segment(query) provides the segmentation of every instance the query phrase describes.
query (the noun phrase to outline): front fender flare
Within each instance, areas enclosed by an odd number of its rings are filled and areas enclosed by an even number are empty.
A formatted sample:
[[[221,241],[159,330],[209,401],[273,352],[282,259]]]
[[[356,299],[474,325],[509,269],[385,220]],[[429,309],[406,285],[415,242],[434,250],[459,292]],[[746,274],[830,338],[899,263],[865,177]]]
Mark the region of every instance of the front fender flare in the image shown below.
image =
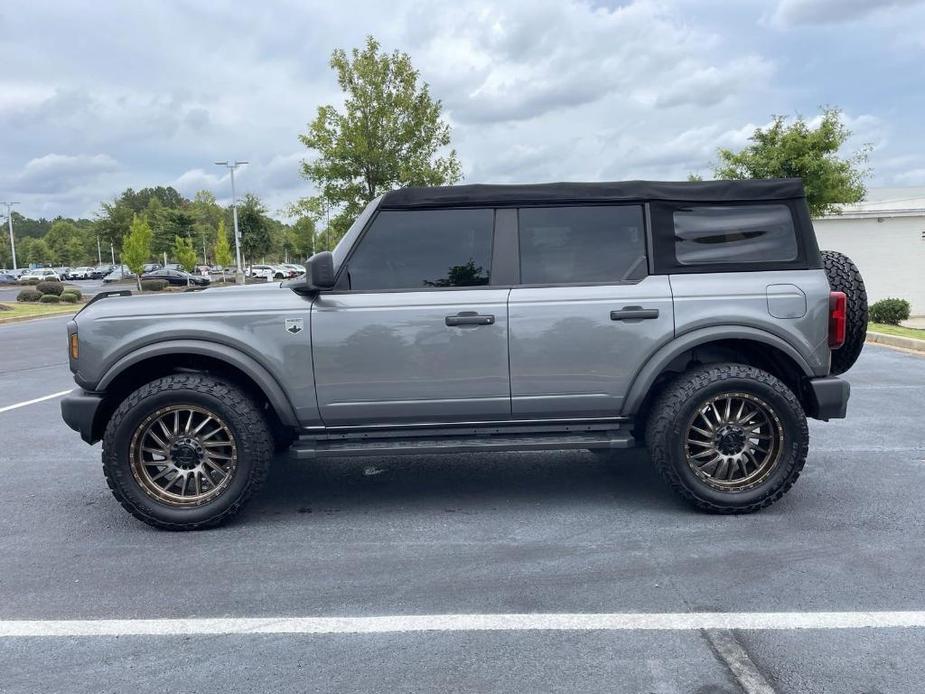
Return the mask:
[[[118,360],[102,376],[94,390],[103,391],[125,370],[149,358],[173,354],[193,354],[215,358],[240,370],[253,380],[267,398],[283,425],[294,427],[299,426],[294,408],[279,383],[259,362],[235,348],[224,344],[200,340],[168,340],[143,346]]]
[[[692,331],[681,335],[662,347],[652,355],[638,373],[631,386],[622,407],[621,415],[630,416],[637,413],[655,380],[670,363],[684,352],[696,347],[722,340],[743,340],[764,343],[781,351],[791,358],[808,377],[814,376],[813,370],[802,354],[780,337],[759,329],[743,326],[712,326]]]

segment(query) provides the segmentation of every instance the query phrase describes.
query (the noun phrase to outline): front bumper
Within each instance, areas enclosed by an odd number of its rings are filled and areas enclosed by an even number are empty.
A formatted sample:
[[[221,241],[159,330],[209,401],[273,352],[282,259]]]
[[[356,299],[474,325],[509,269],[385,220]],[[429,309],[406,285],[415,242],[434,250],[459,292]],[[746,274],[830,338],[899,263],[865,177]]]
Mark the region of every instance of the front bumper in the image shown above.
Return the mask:
[[[810,379],[808,382],[815,406],[810,414],[814,418],[825,421],[832,419],[846,418],[847,405],[850,394],[850,384],[842,379],[832,376],[825,377]]]
[[[101,438],[95,430],[94,425],[98,411],[103,401],[102,395],[82,390],[74,390],[61,400],[61,406],[62,416],[65,422],[71,429],[80,433],[82,439],[89,444],[94,444]]]

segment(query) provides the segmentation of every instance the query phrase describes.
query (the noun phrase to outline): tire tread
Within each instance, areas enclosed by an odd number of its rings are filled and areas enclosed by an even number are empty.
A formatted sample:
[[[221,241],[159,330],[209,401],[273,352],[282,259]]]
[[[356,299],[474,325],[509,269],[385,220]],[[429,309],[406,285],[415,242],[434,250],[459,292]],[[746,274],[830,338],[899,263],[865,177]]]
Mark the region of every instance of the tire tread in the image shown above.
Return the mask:
[[[801,405],[790,389],[776,377],[758,368],[736,363],[723,363],[696,367],[678,376],[661,394],[654,404],[646,426],[646,438],[651,459],[659,475],[676,494],[699,509],[718,514],[742,514],[755,512],[772,505],[786,494],[798,478],[803,468],[808,450],[808,429]],[[786,463],[791,469],[786,472],[784,483],[756,502],[743,506],[722,506],[697,495],[683,481],[672,464],[670,448],[676,427],[680,426],[677,419],[684,405],[699,394],[706,386],[733,379],[745,379],[757,381],[785,398],[789,406],[799,413],[802,426],[797,435],[797,448],[795,455],[789,456]]]
[[[198,530],[217,526],[229,520],[238,513],[251,497],[264,483],[268,475],[274,444],[266,418],[249,396],[232,383],[209,375],[194,373],[185,373],[166,376],[147,383],[133,392],[122,401],[113,414],[106,428],[102,445],[102,457],[104,473],[108,485],[116,500],[134,517],[152,526],[167,530]],[[213,517],[199,522],[181,523],[164,521],[141,508],[121,491],[122,476],[131,474],[118,460],[115,444],[116,432],[130,412],[149,398],[164,392],[191,390],[217,398],[234,411],[243,425],[239,424],[238,437],[254,458],[244,490],[229,507]],[[133,477],[128,483],[136,484]]]

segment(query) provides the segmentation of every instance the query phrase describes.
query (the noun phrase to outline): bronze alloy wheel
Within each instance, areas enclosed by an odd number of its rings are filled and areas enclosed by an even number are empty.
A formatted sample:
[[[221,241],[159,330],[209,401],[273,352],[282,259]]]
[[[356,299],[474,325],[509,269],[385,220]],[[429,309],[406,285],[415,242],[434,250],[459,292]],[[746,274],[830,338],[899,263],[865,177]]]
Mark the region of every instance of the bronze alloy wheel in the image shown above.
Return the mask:
[[[687,463],[698,477],[709,486],[720,491],[735,492],[751,488],[766,480],[779,462],[783,445],[783,428],[777,415],[767,402],[752,394],[741,392],[728,392],[713,396],[699,407],[688,423],[684,446]]]
[[[237,448],[234,436],[225,422],[216,414],[198,406],[180,404],[161,408],[142,421],[135,430],[130,445],[132,475],[146,494],[167,505],[178,507],[199,506],[219,496],[229,486],[237,467]]]

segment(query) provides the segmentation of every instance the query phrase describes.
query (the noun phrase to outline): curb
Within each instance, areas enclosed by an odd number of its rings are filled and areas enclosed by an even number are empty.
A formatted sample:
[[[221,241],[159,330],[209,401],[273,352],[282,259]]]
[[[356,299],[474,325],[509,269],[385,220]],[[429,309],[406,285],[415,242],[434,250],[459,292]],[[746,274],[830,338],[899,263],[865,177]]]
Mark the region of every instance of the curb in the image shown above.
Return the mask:
[[[73,313],[64,311],[60,312],[54,313],[48,315],[36,316],[22,316],[6,318],[0,317],[0,326],[8,324],[13,324],[26,322],[43,320],[65,316],[73,316],[77,311]]]
[[[872,343],[876,343],[921,352],[925,352],[925,340],[881,333],[873,332],[867,332],[866,341]]]

